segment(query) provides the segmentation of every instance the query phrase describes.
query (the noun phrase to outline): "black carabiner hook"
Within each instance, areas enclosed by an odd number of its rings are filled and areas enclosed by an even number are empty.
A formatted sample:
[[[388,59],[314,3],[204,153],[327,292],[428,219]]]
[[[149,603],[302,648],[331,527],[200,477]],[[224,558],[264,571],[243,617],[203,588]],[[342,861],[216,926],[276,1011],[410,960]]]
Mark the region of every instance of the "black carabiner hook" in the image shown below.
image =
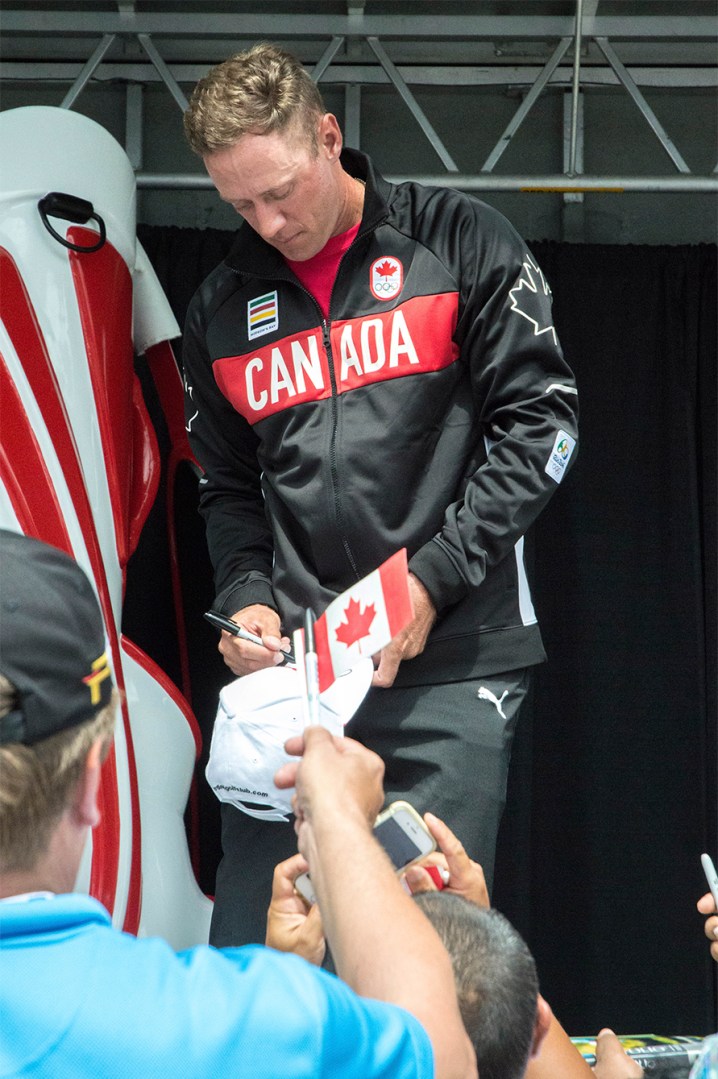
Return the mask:
[[[43,224],[50,234],[61,244],[71,250],[82,253],[89,253],[99,250],[106,241],[106,228],[103,220],[94,210],[92,203],[75,195],[59,192],[50,192],[38,202],[38,208]],[[48,221],[48,216],[60,218],[78,224],[85,224],[90,220],[96,221],[99,228],[99,234],[98,241],[93,245],[85,247],[71,242],[57,232]]]

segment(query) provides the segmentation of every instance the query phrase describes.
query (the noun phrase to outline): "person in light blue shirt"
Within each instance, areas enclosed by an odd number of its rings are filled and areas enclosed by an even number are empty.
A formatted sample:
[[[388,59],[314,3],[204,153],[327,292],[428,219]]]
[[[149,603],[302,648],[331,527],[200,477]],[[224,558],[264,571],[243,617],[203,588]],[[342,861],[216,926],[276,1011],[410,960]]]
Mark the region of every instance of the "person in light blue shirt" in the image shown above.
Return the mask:
[[[92,897],[72,894],[41,896],[0,904],[1,957],[0,962],[0,1075],[69,1077],[186,1076],[307,1077],[432,1076],[431,1050],[422,1028],[411,1016],[379,1002],[362,1000],[337,978],[298,959],[256,945],[222,951],[203,946],[176,955],[162,939],[139,940],[112,928],[107,911]]]
[[[279,787],[293,788],[299,850],[309,864],[339,978],[298,958],[256,945],[221,951],[205,945],[176,954],[162,939],[138,939],[113,929],[107,910],[93,898],[72,891],[89,830],[99,822],[98,797],[102,763],[112,739],[116,699],[107,662],[101,616],[92,588],[77,564],[63,553],[22,535],[0,530],[0,1076],[53,1077],[232,1077],[236,1079],[431,1079],[469,1079],[476,1076],[475,1060],[459,1016],[450,961],[433,929],[400,886],[370,827],[383,800],[381,759],[357,743],[312,726],[287,749],[299,758],[276,774]]]

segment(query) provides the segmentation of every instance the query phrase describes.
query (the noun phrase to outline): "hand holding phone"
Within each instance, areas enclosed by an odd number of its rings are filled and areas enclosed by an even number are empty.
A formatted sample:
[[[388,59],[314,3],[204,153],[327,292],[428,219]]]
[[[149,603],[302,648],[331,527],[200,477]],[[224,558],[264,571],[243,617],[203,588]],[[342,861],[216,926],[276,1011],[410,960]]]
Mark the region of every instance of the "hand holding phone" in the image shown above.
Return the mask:
[[[373,830],[375,836],[384,848],[397,871],[403,871],[406,867],[422,858],[436,848],[436,843],[422,818],[407,801],[397,800],[384,809],[376,819]],[[301,896],[310,904],[317,900],[308,872],[297,877],[295,887]]]
[[[449,871],[442,866],[438,865],[427,865],[423,867],[429,876],[437,890],[443,890],[448,884],[450,880],[450,876]]]

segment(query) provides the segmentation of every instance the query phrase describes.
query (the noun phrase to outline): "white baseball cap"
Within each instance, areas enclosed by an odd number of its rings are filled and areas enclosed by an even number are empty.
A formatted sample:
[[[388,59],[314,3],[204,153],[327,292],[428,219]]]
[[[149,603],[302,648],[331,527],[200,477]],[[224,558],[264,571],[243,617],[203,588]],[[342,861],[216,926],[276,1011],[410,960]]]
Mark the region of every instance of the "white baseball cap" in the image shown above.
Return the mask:
[[[291,811],[292,790],[279,790],[274,784],[274,775],[283,764],[295,760],[285,752],[284,744],[288,738],[302,733],[305,725],[300,674],[294,666],[275,666],[236,679],[221,690],[205,776],[217,797],[255,818],[271,821],[286,821]],[[370,686],[374,669],[371,658],[359,660],[352,670],[336,679],[320,697],[320,724],[336,735],[340,735],[364,698]]]

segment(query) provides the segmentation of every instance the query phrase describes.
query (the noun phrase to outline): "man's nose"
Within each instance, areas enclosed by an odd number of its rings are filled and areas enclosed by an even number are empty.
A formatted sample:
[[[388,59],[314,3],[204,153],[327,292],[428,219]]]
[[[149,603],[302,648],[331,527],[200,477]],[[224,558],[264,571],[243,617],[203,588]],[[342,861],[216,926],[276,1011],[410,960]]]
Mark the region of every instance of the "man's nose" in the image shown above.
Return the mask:
[[[256,218],[257,230],[264,239],[270,240],[277,236],[284,226],[286,219],[283,213],[277,206],[268,205],[256,207]]]

